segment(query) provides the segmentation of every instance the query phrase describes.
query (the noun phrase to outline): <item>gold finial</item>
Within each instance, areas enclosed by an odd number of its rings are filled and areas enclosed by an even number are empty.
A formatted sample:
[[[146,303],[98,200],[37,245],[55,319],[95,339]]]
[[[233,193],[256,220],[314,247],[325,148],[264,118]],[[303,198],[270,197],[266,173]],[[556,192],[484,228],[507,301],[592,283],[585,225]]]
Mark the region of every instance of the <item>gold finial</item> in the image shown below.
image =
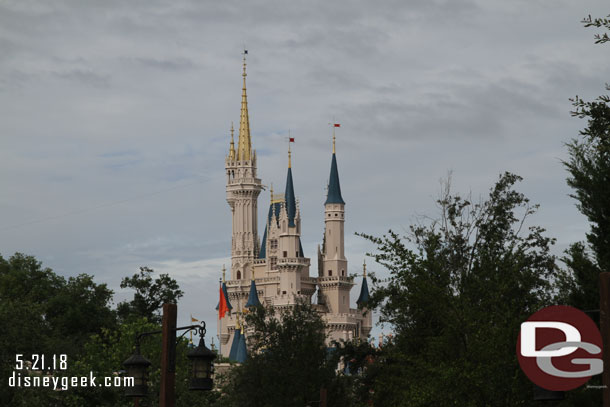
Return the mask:
[[[270,191],[270,202],[273,203],[273,185],[271,182]]]
[[[251,159],[251,141],[249,123],[249,119],[247,103],[246,80],[246,58],[247,50],[244,49],[243,58],[243,81],[242,96],[240,118],[238,149],[237,160],[246,161]]]
[[[291,156],[290,141],[289,141],[288,150],[288,168],[291,168]],[[290,129],[289,131],[289,140],[290,140]]]
[[[236,324],[235,328],[236,330],[240,329],[241,325],[240,322],[240,318],[239,313],[236,313]]]
[[[335,128],[333,124],[333,138],[332,153],[335,154],[335,142],[336,144]]]
[[[243,58],[243,71],[242,75],[244,78],[244,85],[245,83],[245,77],[247,76],[246,69],[246,59],[245,55],[247,54],[247,50],[244,49]]]
[[[364,259],[363,264],[363,277],[366,278],[366,263]]]
[[[226,270],[225,266],[223,263],[222,274],[222,282],[225,282],[225,278]]]

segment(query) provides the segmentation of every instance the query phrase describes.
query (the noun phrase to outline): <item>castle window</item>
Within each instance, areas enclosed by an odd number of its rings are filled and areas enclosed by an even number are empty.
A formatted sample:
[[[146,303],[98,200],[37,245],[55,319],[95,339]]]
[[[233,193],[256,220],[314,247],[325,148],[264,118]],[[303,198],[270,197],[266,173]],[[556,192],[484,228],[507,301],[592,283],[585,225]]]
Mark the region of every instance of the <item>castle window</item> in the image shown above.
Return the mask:
[[[276,239],[271,239],[270,242],[270,249],[272,250],[276,250],[278,247],[278,240]]]
[[[328,270],[328,276],[332,276],[332,270]]]
[[[337,215],[339,214],[335,213],[335,217],[339,216]]]
[[[277,257],[270,257],[270,266],[271,270],[276,270],[277,268]]]
[[[341,275],[344,276],[345,276],[345,270],[341,270]]]
[[[287,256],[287,251],[283,251],[283,257],[286,258]]]
[[[241,271],[237,271],[237,279],[240,280],[241,278]]]

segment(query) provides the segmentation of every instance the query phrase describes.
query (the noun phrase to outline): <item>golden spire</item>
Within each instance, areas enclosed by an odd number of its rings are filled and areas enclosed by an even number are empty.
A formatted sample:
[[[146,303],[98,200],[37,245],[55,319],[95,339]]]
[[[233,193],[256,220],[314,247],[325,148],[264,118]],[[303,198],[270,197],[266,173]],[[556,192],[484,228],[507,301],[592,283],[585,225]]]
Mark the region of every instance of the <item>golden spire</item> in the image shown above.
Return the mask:
[[[229,159],[232,161],[234,161],[236,157],[235,156],[234,136],[234,128],[233,123],[232,121],[230,130],[231,134],[231,139],[230,144]]]
[[[222,274],[222,282],[225,282],[225,277],[226,271],[225,266],[223,263]]]
[[[247,102],[246,81],[246,57],[247,51],[244,49],[243,60],[243,82],[241,106],[239,131],[238,150],[237,160],[246,161],[251,159],[251,143]]]
[[[336,143],[335,128],[333,124],[333,126],[333,138],[332,153],[335,154],[335,141]]]
[[[366,263],[364,259],[363,264],[363,277],[366,278]]]

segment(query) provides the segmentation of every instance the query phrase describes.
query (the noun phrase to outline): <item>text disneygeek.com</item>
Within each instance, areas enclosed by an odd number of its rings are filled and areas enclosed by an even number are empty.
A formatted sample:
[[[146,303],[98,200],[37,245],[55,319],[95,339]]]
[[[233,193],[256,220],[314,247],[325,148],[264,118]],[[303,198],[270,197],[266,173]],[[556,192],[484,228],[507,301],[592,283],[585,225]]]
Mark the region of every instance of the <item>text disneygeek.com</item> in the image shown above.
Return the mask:
[[[9,386],[16,388],[29,388],[38,387],[64,391],[76,387],[134,387],[134,377],[122,377],[117,374],[114,376],[97,378],[91,371],[88,376],[60,376],[55,374],[67,370],[67,355],[53,355],[49,357],[33,354],[29,359],[24,359],[24,355],[18,353],[15,358],[15,369],[12,374],[8,379]]]

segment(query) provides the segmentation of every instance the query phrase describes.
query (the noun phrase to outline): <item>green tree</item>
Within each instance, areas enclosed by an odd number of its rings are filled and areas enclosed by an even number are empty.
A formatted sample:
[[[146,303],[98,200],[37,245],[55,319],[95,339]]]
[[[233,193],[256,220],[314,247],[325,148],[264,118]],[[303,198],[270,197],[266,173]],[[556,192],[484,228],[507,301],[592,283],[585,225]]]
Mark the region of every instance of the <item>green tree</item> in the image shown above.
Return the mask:
[[[0,372],[2,376],[0,383],[0,404],[13,406],[26,405],[50,405],[58,396],[56,392],[33,389],[18,389],[8,387],[8,377],[13,375],[16,354],[22,354],[24,360],[31,360],[31,355],[51,355],[66,354],[71,361],[78,356],[89,336],[116,327],[115,312],[111,309],[112,291],[104,284],[96,284],[91,276],[84,274],[66,279],[56,274],[49,268],[43,268],[41,263],[33,257],[17,253],[7,260],[0,256],[0,343]]]
[[[392,231],[382,237],[362,235],[377,245],[374,259],[390,271],[388,283],[375,279],[371,306],[379,306],[381,321],[394,327],[395,335],[382,349],[366,372],[373,394],[374,405],[393,406],[508,406],[532,404],[532,385],[519,368],[515,353],[515,346],[520,325],[530,315],[551,301],[552,287],[550,283],[556,271],[555,258],[550,252],[553,239],[544,236],[544,229],[529,223],[537,208],[522,194],[512,189],[520,177],[507,173],[502,174],[485,201],[475,203],[451,193],[448,182],[438,203],[440,210],[439,218],[411,227],[409,236],[403,237]]]
[[[599,308],[599,286],[598,281],[600,272],[610,272],[610,213],[609,209],[610,193],[608,186],[610,182],[610,97],[605,94],[592,101],[585,101],[577,96],[572,101],[574,108],[571,115],[583,119],[587,118],[587,126],[580,132],[580,136],[567,143],[569,158],[564,164],[569,173],[567,183],[574,191],[571,196],[577,200],[577,207],[587,218],[592,228],[586,236],[586,243],[578,242],[571,245],[566,251],[562,260],[567,267],[558,276],[559,293],[556,302],[567,304],[583,310],[595,310]],[[601,393],[582,388],[568,393],[567,400],[561,404],[567,406],[601,405]],[[610,18],[591,18],[590,15],[582,21],[583,26],[610,29]],[[604,43],[610,41],[607,33],[595,34],[595,43]],[[591,385],[602,385],[600,376],[592,378]],[[597,315],[591,315],[596,320]]]
[[[134,317],[146,317],[150,322],[161,323],[161,311],[163,303],[176,303],[183,295],[183,291],[179,288],[178,283],[167,274],[160,274],[157,278],[153,280],[153,276],[154,270],[147,267],[140,267],[140,272],[130,277],[123,278],[120,288],[130,288],[135,290],[133,300],[119,303],[117,309],[119,317],[124,321]]]
[[[587,236],[587,244],[580,242],[574,244],[567,250],[563,259],[567,269],[561,279],[561,298],[569,304],[582,309],[598,308],[599,299],[598,276],[600,272],[610,272],[610,212],[608,204],[610,200],[610,134],[610,96],[604,94],[593,101],[585,101],[577,96],[572,101],[574,108],[572,115],[587,120],[587,126],[580,133],[580,137],[572,139],[567,145],[569,158],[564,164],[569,173],[567,183],[575,191],[571,196],[577,200],[577,207],[587,218],[592,226]],[[585,27],[594,27],[610,29],[610,19],[604,18],[592,19],[590,15],[582,21]],[[595,43],[604,43],[610,40],[607,33],[595,35]]]
[[[249,352],[248,359],[243,365],[232,368],[223,391],[225,395],[219,404],[225,406],[256,407],[301,407],[309,405],[317,406],[320,399],[320,391],[324,386],[328,393],[328,405],[349,406],[348,396],[335,374],[339,358],[329,353],[325,340],[325,325],[320,316],[311,305],[297,304],[282,311],[278,316],[272,308],[260,308],[247,316],[247,326],[253,328],[253,332],[248,335]]]

